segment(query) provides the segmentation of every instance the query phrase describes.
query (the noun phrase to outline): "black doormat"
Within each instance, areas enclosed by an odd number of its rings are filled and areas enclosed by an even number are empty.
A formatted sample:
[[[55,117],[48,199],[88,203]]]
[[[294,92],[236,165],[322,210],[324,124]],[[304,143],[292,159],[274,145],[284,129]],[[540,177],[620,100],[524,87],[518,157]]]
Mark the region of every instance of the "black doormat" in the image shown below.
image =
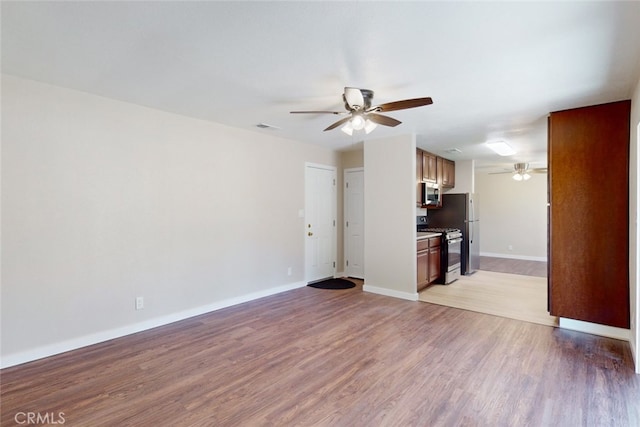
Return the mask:
[[[332,278],[334,279],[329,279],[314,283],[308,284],[308,286],[321,289],[347,289],[355,287],[355,283],[345,279],[337,278]]]

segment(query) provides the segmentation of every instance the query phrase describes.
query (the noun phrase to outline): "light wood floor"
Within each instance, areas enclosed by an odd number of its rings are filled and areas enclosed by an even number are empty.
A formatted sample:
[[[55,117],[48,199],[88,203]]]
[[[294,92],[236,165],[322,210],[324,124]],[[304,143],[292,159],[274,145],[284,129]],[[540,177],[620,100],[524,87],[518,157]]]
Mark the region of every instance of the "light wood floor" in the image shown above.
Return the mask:
[[[547,278],[486,271],[481,270],[469,276],[463,276],[458,280],[448,285],[433,285],[420,292],[419,300],[425,302],[453,307],[551,326],[558,326],[558,317],[550,316],[547,311]]]
[[[68,426],[533,426],[640,426],[640,376],[634,375],[629,344],[622,341],[431,304],[413,302],[362,292],[360,286],[347,290],[323,290],[306,287],[218,311],[209,314],[2,371],[1,376],[2,426],[14,426],[17,412],[63,413]]]
[[[422,291],[419,296],[420,301],[453,307],[551,326],[558,326],[558,318],[549,315],[547,311],[547,262],[491,257],[481,256],[480,261],[480,271],[469,276],[464,276],[459,280],[449,285],[434,285]]]

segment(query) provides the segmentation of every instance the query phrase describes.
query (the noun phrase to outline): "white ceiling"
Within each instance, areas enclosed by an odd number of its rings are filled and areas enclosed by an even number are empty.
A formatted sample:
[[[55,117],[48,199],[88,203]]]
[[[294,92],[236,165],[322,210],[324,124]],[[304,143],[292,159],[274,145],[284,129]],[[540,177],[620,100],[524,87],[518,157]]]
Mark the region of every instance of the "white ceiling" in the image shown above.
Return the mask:
[[[479,165],[506,165],[520,160],[543,166],[546,161],[546,117],[548,112],[629,98],[640,76],[640,2],[272,2],[2,2],[2,72],[197,118],[339,149],[349,149],[365,138],[415,132],[419,146],[454,160],[476,159]],[[322,132],[327,126],[341,117],[330,115],[290,115],[291,110],[343,110],[341,95],[345,85],[375,90],[374,104],[430,95],[434,105],[387,114],[404,122],[395,128],[378,127],[372,134],[348,136],[337,130]],[[482,144],[486,139],[504,136],[519,152],[510,158],[499,158]],[[267,123],[281,129],[257,129],[257,123]],[[459,148],[463,153],[447,154],[449,148]]]

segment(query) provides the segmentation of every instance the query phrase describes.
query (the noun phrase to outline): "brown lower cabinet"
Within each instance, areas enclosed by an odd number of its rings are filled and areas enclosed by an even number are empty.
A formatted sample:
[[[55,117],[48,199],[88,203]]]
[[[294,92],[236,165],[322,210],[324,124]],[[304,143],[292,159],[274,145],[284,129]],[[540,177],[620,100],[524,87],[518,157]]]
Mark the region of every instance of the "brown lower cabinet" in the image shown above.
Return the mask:
[[[439,278],[441,269],[440,265],[441,259],[441,237],[433,237],[417,241],[417,290],[419,291],[432,283]]]
[[[434,244],[434,246],[429,248],[429,273],[428,282],[432,283],[438,279],[440,275],[441,257],[441,251],[440,238],[434,239],[432,240],[437,240],[437,245]]]
[[[623,328],[630,327],[630,313],[629,302],[629,174],[630,100],[551,113],[549,119],[548,177],[549,203],[549,249],[548,301],[550,314],[556,316]]]
[[[429,284],[429,251],[427,247],[427,249],[421,250],[418,244],[417,261],[417,287],[418,291],[425,287]]]

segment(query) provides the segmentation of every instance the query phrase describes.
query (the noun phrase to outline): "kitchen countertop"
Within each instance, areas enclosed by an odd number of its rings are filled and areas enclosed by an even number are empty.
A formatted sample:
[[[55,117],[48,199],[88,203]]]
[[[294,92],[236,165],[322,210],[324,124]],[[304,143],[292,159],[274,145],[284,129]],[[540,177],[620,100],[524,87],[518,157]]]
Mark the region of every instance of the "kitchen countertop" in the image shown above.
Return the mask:
[[[426,239],[433,237],[441,237],[442,235],[442,233],[434,232],[417,232],[417,240],[421,240]]]

